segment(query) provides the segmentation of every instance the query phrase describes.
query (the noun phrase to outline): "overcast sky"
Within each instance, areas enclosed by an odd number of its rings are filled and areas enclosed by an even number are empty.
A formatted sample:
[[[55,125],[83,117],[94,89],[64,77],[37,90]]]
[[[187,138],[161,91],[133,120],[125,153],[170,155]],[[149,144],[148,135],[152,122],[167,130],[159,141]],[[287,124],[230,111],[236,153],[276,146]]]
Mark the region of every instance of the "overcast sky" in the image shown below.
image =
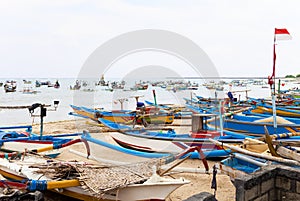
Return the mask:
[[[4,78],[15,77],[51,77],[55,78],[62,77],[76,77],[85,61],[93,51],[107,41],[124,33],[144,29],[159,29],[174,32],[190,39],[205,51],[215,65],[221,76],[267,76],[272,74],[273,44],[274,28],[287,28],[293,38],[291,41],[279,41],[277,47],[277,61],[276,76],[283,76],[290,74],[296,75],[300,73],[300,28],[299,24],[300,14],[300,1],[296,0],[171,0],[97,0],[93,1],[81,0],[0,0],[0,66],[1,72],[0,77]],[[141,55],[136,54],[115,64],[113,73],[118,73],[116,69],[137,66],[159,65],[171,68],[182,68],[185,64],[175,59],[168,64],[166,62],[169,58],[157,54]],[[144,60],[142,64],[139,60]]]

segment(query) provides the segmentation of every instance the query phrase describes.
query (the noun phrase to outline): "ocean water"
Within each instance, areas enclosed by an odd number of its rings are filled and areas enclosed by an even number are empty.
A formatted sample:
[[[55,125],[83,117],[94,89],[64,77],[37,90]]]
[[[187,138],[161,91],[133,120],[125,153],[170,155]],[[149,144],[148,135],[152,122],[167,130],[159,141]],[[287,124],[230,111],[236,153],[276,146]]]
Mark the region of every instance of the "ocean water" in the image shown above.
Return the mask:
[[[199,90],[194,90],[168,91],[159,87],[152,87],[150,84],[147,90],[130,91],[118,89],[111,92],[106,90],[107,87],[99,86],[95,86],[96,80],[87,80],[87,86],[79,90],[70,90],[70,86],[74,85],[76,81],[76,78],[71,78],[59,79],[60,88],[46,87],[48,86],[35,87],[35,81],[49,81],[54,84],[57,79],[44,79],[40,78],[34,79],[25,79],[32,81],[32,84],[24,84],[23,79],[13,79],[17,81],[17,91],[12,93],[5,93],[3,86],[0,89],[0,106],[27,106],[35,103],[39,103],[48,105],[52,105],[51,107],[47,108],[47,115],[44,119],[44,122],[67,120],[75,119],[75,118],[67,113],[72,111],[70,104],[78,105],[82,106],[104,108],[108,110],[115,109],[121,109],[120,99],[124,99],[123,109],[135,109],[136,103],[135,97],[138,96],[140,101],[142,102],[146,100],[154,102],[154,97],[153,90],[155,90],[157,103],[163,103],[184,104],[184,98],[190,98],[196,95],[214,98],[216,95],[218,98],[227,97],[226,93],[229,91],[239,91],[250,90],[247,95],[250,97],[261,98],[270,97],[270,88],[264,88],[260,85],[247,85],[247,87],[231,87],[225,84],[223,91],[209,90],[200,84]],[[21,124],[32,124],[32,122],[39,123],[39,117],[32,117],[28,109],[0,109],[0,126],[16,125]],[[32,89],[39,92],[35,94],[24,94],[22,90],[26,87],[32,87]],[[236,92],[233,96],[244,101],[246,98],[246,92]],[[56,111],[51,111],[55,100],[60,101]],[[281,89],[288,89],[294,87],[294,83],[287,83]],[[134,82],[125,86],[125,89],[132,87]],[[33,114],[37,115],[41,112],[37,108]],[[4,82],[11,79],[5,79],[1,78],[0,82]],[[193,82],[201,83],[201,81],[193,80]]]

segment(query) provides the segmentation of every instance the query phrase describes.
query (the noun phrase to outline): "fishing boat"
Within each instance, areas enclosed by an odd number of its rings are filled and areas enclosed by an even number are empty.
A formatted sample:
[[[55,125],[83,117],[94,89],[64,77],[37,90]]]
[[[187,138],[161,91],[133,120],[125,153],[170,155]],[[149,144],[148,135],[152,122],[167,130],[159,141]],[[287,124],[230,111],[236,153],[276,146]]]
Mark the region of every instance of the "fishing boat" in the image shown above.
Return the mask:
[[[76,80],[75,84],[72,86],[70,86],[70,90],[80,90],[82,85],[81,84],[79,80]]]
[[[6,81],[6,83],[4,85],[4,89],[6,93],[11,92],[15,92],[17,87],[16,81],[12,80],[10,81]]]
[[[285,118],[278,116],[276,122],[277,120],[277,128],[274,128],[273,120],[274,120],[272,116],[266,116],[248,115],[234,114],[224,118],[223,123],[222,125],[223,129],[228,130],[235,132],[243,133],[248,135],[259,136],[264,135],[264,126],[267,126],[268,131],[269,129],[270,134],[276,134],[291,132],[299,132],[300,130],[300,121],[296,118]],[[217,121],[210,121],[208,124],[209,127],[215,127],[215,126],[219,127],[220,123]]]
[[[129,149],[124,147],[120,146],[111,139],[103,138],[103,136],[95,135],[85,132],[81,137],[84,142],[88,142],[86,144],[87,155],[82,155],[82,156],[93,159],[100,162],[112,164],[117,165],[122,165],[135,163],[146,162],[155,162],[159,161],[160,164],[168,164],[176,160],[194,155],[196,159],[201,159],[206,170],[206,171],[210,170],[206,160],[208,153],[203,152],[199,147],[190,147],[183,149],[177,153],[170,153],[172,152],[166,153],[152,153],[136,150]],[[75,151],[74,153],[79,153]]]
[[[222,115],[222,122],[219,121],[209,120],[207,125],[209,129],[217,127],[220,129],[220,124],[222,124],[222,129],[239,133],[242,133],[248,135],[259,136],[264,135],[264,126],[266,125],[270,133],[273,134],[277,133],[298,132],[300,131],[300,121],[296,118],[285,118],[278,116],[277,121],[277,128],[274,128],[274,119],[270,116],[260,115],[256,115],[252,112],[250,113],[248,112],[253,110],[249,107],[243,107],[232,110],[234,111],[229,111],[223,114]],[[216,107],[212,107],[215,109],[208,108],[202,107],[204,108],[197,108],[193,107],[193,113],[213,113],[220,114],[220,108],[216,110]],[[244,113],[245,115],[240,114]],[[190,108],[193,106],[189,107]]]
[[[26,84],[31,84],[33,82],[31,80],[27,80],[23,79],[23,83]]]
[[[98,118],[101,118],[120,123],[130,123],[132,124],[135,120],[137,124],[138,123],[144,123],[141,121],[145,120],[147,124],[169,124],[173,123],[174,119],[174,114],[169,112],[165,112],[161,110],[160,110],[156,113],[153,111],[157,111],[156,108],[151,107],[147,107],[143,113],[139,110],[118,110],[108,111],[83,107],[82,107],[71,105],[72,109],[73,109],[74,113],[70,113],[68,114],[72,115],[76,114],[80,116],[85,118],[89,118],[95,121],[98,121]]]
[[[173,179],[162,177],[156,173],[155,165],[159,161],[153,161],[149,163],[145,163],[119,166],[98,166],[97,164],[84,162],[72,162],[50,161],[44,158],[33,156],[24,156],[24,160],[14,160],[0,159],[1,163],[0,168],[0,173],[8,179],[15,181],[13,182],[6,181],[10,188],[18,187],[20,189],[30,191],[34,191],[38,190],[43,192],[46,190],[51,190],[73,198],[84,200],[154,200],[165,200],[169,194],[182,185],[189,183],[189,181],[182,178],[177,179]],[[126,174],[126,182],[123,181]],[[82,178],[80,183],[79,181],[80,176]],[[95,180],[96,177],[100,179]]]
[[[58,89],[59,87],[60,89],[60,85],[57,79],[55,83],[53,86],[53,87]]]
[[[276,115],[280,116],[289,117],[295,117],[299,118],[300,116],[300,110],[296,109],[290,109],[283,107],[278,107],[277,105],[276,110]],[[251,111],[251,112],[256,113],[264,114],[268,114],[272,115],[273,113],[273,109],[271,105],[267,105],[266,104],[262,105],[256,105]]]
[[[229,176],[231,181],[234,182],[236,178],[243,178],[247,176],[263,170],[263,168],[272,164],[272,161],[255,157],[254,157],[247,155],[238,153],[234,153],[225,159],[221,160],[219,164],[219,168],[221,172],[222,173]]]
[[[232,154],[228,157],[220,162],[220,170],[227,175],[230,176],[231,180],[233,180],[238,177],[240,178],[246,174],[250,174],[259,171],[262,167],[266,166],[271,163],[268,160],[262,159],[257,158],[246,155],[235,153],[236,154]]]
[[[24,87],[22,91],[23,94],[35,94],[39,92],[35,90],[31,87]]]
[[[230,136],[221,136],[221,133],[216,131],[203,130],[192,133],[182,134],[176,134],[172,129],[167,132],[157,131],[152,131],[141,129],[138,130],[126,125],[122,125],[103,119],[99,119],[100,122],[106,126],[119,132],[110,133],[110,135],[114,141],[118,144],[123,147],[145,152],[172,153],[179,153],[186,149],[190,147],[198,147],[202,149],[207,151],[208,155],[207,157],[220,157],[227,156],[229,152],[224,151],[221,147],[217,147],[212,144],[208,139],[210,137],[215,137],[223,142],[226,142],[234,144],[240,144],[243,142],[244,136],[240,136],[238,134],[234,137]],[[240,137],[240,139],[236,138]]]
[[[192,112],[188,110],[187,109],[185,106],[178,105],[172,104],[160,104],[156,105],[156,104],[150,101],[145,100],[145,103],[150,106],[155,107],[161,108],[161,109],[169,111],[174,113],[174,118],[191,118]]]
[[[73,138],[82,134],[82,133],[61,134],[53,135],[46,135],[42,136],[32,133],[32,126],[8,126],[6,127],[0,127],[0,150],[7,152],[19,152],[21,153],[26,152],[30,152],[39,153],[43,152],[43,156],[44,155],[51,157],[56,157],[61,153],[57,150],[63,147],[69,146],[76,143],[81,142],[79,138]]]

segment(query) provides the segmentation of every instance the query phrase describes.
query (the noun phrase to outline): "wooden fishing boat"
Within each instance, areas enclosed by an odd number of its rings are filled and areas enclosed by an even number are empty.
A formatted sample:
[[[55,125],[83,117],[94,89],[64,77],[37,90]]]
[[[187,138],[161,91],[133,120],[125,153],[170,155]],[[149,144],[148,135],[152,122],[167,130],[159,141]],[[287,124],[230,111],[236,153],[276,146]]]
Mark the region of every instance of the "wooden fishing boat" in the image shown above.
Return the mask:
[[[300,116],[300,111],[298,110],[293,109],[289,109],[282,107],[276,107],[276,115],[287,117],[295,117],[299,118]],[[254,113],[267,114],[273,114],[273,111],[272,106],[266,105],[262,106],[258,105],[254,107],[254,109],[250,110]]]
[[[53,151],[64,147],[72,145],[72,144],[80,142],[80,138],[73,138],[82,134],[82,133],[63,134],[51,135],[47,135],[43,136],[37,135],[31,132],[33,128],[30,126],[12,126],[8,127],[0,127],[0,150],[8,152],[26,152],[34,151],[35,153],[44,152],[43,154],[52,157],[56,157],[61,152],[57,151]],[[19,129],[23,129],[27,129],[25,131]]]
[[[133,130],[130,126],[122,125],[103,119],[99,119],[99,121],[108,127],[119,132],[110,133],[110,135],[114,141],[123,147],[128,148],[135,150],[147,152],[170,153],[180,153],[185,149],[191,147],[198,147],[203,150],[207,150],[208,157],[220,157],[227,156],[229,152],[223,151],[221,147],[217,147],[210,143],[208,139],[210,137],[216,137],[221,141],[230,143],[239,144],[243,142],[243,139],[236,139],[237,136],[233,137],[229,136],[220,136],[221,134],[215,131],[204,131],[191,134],[177,134],[172,130],[167,132],[142,130]],[[240,138],[244,138],[244,136],[240,136]],[[196,155],[191,157],[197,157]]]
[[[104,110],[95,109],[84,107],[80,107],[72,105],[71,106],[75,114],[77,114],[83,117],[91,119],[98,122],[98,118],[103,118],[112,121],[120,123],[133,123],[134,119],[135,121],[136,119],[137,123],[142,123],[142,119],[143,119],[149,124],[172,124],[174,120],[174,114],[172,113],[159,111],[158,113],[151,112],[156,108],[146,108],[145,112],[143,114],[141,111],[121,110],[106,111]],[[68,114],[73,115],[73,112]]]
[[[264,135],[264,126],[267,126],[268,131],[269,129],[270,134],[273,134],[278,133],[276,134],[291,132],[299,132],[300,130],[300,122],[298,119],[294,118],[284,118],[279,116],[276,118],[277,122],[277,128],[274,128],[273,117],[269,116],[243,115],[238,114],[234,114],[229,117],[225,118],[223,121],[223,125],[222,125],[225,130],[229,130],[235,132],[243,133],[248,135],[259,136]],[[217,121],[210,121],[207,126],[215,127],[215,126],[219,127],[220,123]]]
[[[14,160],[0,159],[1,163],[0,168],[0,173],[7,178],[15,182],[6,182],[10,188],[16,188],[29,191],[40,191],[51,190],[60,193],[64,195],[83,200],[144,200],[165,200],[169,194],[182,185],[189,183],[189,181],[182,178],[178,179],[174,179],[164,178],[156,174],[156,170],[151,167],[158,162],[145,164],[136,164],[124,166],[99,166],[95,164],[91,164],[84,162],[72,162],[50,161],[43,158],[30,156],[24,156],[25,160]],[[126,174],[126,180],[124,183],[124,177]],[[97,177],[102,179],[95,180]],[[0,187],[2,186],[0,181]],[[144,167],[139,168],[138,166]],[[79,181],[82,176],[83,178]]]
[[[233,153],[227,158],[221,161],[220,168],[222,172],[230,176],[233,181],[236,177],[240,178],[246,174],[250,174],[260,170],[265,166],[272,164],[277,164],[291,166],[299,168],[300,164],[299,162],[300,160],[300,154],[293,150],[284,147],[281,145],[293,145],[294,143],[288,139],[286,139],[290,142],[285,143],[285,141],[272,141],[276,135],[270,136],[267,132],[265,138],[267,145],[267,149],[264,148],[260,150],[256,149],[258,148],[252,149],[244,146],[242,147],[233,146],[228,144],[219,142],[215,140],[211,139],[209,140],[218,145],[222,145],[228,148],[237,153]],[[274,143],[280,146],[275,149],[273,146],[273,143]],[[281,158],[281,156],[285,158]]]
[[[53,86],[53,87],[58,89],[59,87],[60,89],[60,85],[57,79],[55,83]]]
[[[236,178],[241,178],[246,175],[254,173],[260,170],[265,166],[266,166],[271,163],[270,161],[263,159],[261,159],[254,157],[237,153],[233,153],[235,154],[232,154],[228,157],[220,162],[220,167],[218,168],[222,171],[221,172],[229,176],[232,182]]]
[[[33,90],[33,88],[31,87],[24,87],[22,91],[23,94],[35,94],[39,92],[40,91]]]
[[[146,100],[145,103],[149,105],[149,106],[156,107],[169,111],[173,112],[175,118],[191,118],[192,112],[188,110],[187,109],[185,106],[178,105],[172,104],[161,104],[155,105],[155,103]]]
[[[4,85],[4,89],[6,93],[11,92],[15,92],[17,87],[16,81],[12,80],[10,81],[6,81],[6,83]]]

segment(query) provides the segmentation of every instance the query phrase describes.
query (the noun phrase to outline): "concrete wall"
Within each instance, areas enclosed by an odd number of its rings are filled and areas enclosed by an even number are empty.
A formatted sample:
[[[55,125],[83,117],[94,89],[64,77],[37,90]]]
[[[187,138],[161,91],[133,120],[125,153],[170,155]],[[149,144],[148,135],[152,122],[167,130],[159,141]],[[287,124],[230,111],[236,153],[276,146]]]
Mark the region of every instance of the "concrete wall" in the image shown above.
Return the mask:
[[[300,201],[300,170],[295,169],[285,166],[269,166],[260,171],[250,175],[245,175],[241,177],[234,180],[234,184],[236,188],[236,200],[239,201],[282,201]]]

